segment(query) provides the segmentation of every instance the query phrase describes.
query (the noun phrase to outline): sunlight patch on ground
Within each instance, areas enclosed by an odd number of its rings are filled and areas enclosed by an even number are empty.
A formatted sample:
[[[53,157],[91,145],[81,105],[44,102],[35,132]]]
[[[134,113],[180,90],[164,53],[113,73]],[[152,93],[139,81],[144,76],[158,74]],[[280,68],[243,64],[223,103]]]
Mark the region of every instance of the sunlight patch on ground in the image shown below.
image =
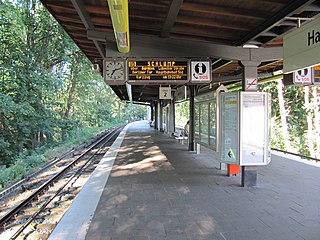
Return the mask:
[[[150,173],[161,170],[172,170],[173,168],[166,157],[157,146],[153,146],[149,148],[145,146],[141,146],[139,141],[139,150],[135,147],[129,147],[121,148],[119,152],[122,156],[119,157],[124,160],[128,164],[120,165],[114,165],[113,171],[110,176],[117,177],[131,175],[142,173]],[[135,161],[136,157],[130,157],[130,154],[137,154],[139,153],[143,155],[140,157],[139,161]]]

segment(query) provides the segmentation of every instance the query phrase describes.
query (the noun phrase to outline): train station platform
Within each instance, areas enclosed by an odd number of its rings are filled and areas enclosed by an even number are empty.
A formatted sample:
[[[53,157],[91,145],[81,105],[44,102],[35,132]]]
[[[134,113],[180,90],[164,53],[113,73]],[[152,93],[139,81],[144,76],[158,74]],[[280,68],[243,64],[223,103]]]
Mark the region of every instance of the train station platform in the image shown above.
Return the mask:
[[[187,146],[149,127],[148,123],[143,121],[130,124],[120,135],[77,197],[52,234],[49,239],[126,240],[124,239],[149,240],[167,239],[174,240],[199,240],[203,239],[218,240],[312,240],[320,239],[320,168],[275,155],[269,165],[258,168],[258,185],[254,188],[244,188],[240,186],[240,176],[228,177],[225,172],[219,170],[219,163],[216,159],[213,151],[202,148],[200,154],[187,152]]]

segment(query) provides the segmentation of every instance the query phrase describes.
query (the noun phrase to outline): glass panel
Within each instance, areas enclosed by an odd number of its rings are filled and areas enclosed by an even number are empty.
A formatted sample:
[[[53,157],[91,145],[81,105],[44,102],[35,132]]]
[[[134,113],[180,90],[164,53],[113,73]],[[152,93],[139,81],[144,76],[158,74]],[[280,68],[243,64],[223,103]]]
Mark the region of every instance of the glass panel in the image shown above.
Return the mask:
[[[210,105],[206,102],[207,103],[203,103],[199,106],[201,106],[200,126],[201,142],[202,143],[206,145],[209,145],[208,136],[208,123],[209,119],[208,118],[208,107]]]
[[[184,128],[189,119],[189,101],[184,101],[186,102],[176,103],[175,106],[175,124],[176,128]]]
[[[216,129],[216,104],[215,102],[211,102],[210,105],[209,123],[210,135],[210,143],[209,141],[210,147],[214,150],[216,150],[216,138],[217,134]]]
[[[196,142],[200,142],[200,132],[199,134],[200,128],[199,122],[200,108],[200,104],[195,104],[195,113],[194,111],[195,116],[194,114],[195,120],[195,140]]]

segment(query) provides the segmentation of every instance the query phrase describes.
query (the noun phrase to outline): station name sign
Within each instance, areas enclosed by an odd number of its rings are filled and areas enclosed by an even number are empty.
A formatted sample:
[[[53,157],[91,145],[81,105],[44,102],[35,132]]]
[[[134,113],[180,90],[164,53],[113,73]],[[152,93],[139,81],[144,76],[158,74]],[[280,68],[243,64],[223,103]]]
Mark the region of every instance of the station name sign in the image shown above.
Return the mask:
[[[146,82],[150,83],[155,82],[164,82],[162,83],[171,82],[184,82],[188,81],[188,60],[164,60],[160,61],[148,60],[130,60],[130,58],[127,62],[128,70],[128,82]]]
[[[320,18],[317,18],[303,25],[299,28],[285,35],[283,39],[284,61],[283,67],[283,71],[285,74],[289,73],[312,66],[318,65],[320,62],[319,55],[320,57]]]

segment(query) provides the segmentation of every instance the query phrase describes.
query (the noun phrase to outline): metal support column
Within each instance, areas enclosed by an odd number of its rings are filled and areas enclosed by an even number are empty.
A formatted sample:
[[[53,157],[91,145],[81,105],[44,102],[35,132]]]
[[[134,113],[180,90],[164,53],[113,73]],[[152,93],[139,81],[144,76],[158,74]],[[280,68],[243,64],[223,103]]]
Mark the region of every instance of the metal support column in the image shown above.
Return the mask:
[[[159,117],[158,130],[162,132],[164,131],[163,128],[163,105],[162,107],[163,100],[160,100],[158,104],[159,108]]]
[[[174,135],[175,129],[175,108],[174,99],[172,99],[170,100],[169,111],[169,128],[168,128],[170,136],[172,136],[173,133]]]
[[[154,106],[152,105],[150,105],[151,113],[150,119],[151,118],[150,120],[151,122],[154,121]]]
[[[158,102],[155,102],[155,106],[154,104],[155,108],[155,112],[153,113],[155,113],[154,124],[154,129],[158,129]]]
[[[258,89],[258,75],[257,68],[260,63],[259,61],[241,61],[242,68],[243,70],[242,87],[242,91],[257,91]],[[257,185],[257,166],[242,166],[241,169],[241,186],[244,187],[253,187]]]
[[[189,104],[189,140],[189,145],[188,150],[190,151],[194,151],[195,149],[194,134],[195,136],[194,129],[195,122],[194,115],[194,101],[195,91],[195,87],[194,85],[190,85],[189,88],[190,95]]]

